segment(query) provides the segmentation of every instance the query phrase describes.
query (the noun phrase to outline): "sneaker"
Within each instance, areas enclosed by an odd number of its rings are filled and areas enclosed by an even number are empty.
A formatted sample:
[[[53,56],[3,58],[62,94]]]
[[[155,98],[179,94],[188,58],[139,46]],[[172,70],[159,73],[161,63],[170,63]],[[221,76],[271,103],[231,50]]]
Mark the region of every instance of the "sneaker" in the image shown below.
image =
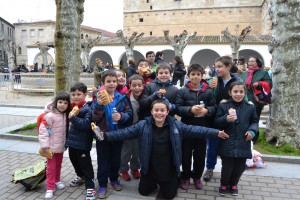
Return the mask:
[[[53,198],[53,196],[54,190],[47,190],[45,195],[45,199],[49,199]]]
[[[103,199],[107,198],[106,197],[107,188],[105,187],[100,187],[98,193],[98,198]]]
[[[194,184],[197,190],[198,189],[199,190],[203,188],[203,184],[201,180],[199,179],[194,179],[193,182],[194,180]]]
[[[84,179],[80,177],[78,177],[74,178],[70,183],[70,186],[73,187],[75,187],[83,184],[85,181]]]
[[[131,178],[128,173],[129,172],[120,172],[119,175],[122,180],[126,181],[130,181],[131,179]]]
[[[139,171],[140,170],[131,170],[131,173],[134,179],[139,179],[141,175]]]
[[[61,182],[56,182],[55,184],[57,189],[60,190],[64,189],[65,187],[65,185]]]
[[[187,190],[188,189],[190,184],[190,180],[188,179],[182,179],[181,181],[180,188],[184,190]]]
[[[238,196],[239,192],[238,191],[237,186],[232,186],[231,188],[231,192],[232,196]]]
[[[122,189],[122,185],[121,187],[120,181],[116,180],[118,181],[115,181],[111,182],[112,188],[116,191],[121,191]]]
[[[86,200],[93,200],[97,197],[96,196],[95,193],[96,195],[96,190],[94,189],[87,189],[86,194]]]
[[[208,182],[209,181],[210,181],[213,176],[213,169],[207,169],[204,174],[203,177],[204,181]]]
[[[227,192],[227,187],[226,186],[223,186],[219,187],[219,195],[221,196],[225,196]]]

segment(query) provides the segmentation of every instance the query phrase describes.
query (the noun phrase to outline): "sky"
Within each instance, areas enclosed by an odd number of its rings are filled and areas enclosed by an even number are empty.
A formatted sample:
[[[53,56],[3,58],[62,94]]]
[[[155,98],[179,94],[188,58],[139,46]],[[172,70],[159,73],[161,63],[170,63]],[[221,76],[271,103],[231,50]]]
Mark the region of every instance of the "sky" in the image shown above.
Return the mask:
[[[1,9],[0,16],[7,21],[13,24],[21,20],[28,22],[47,20],[51,20],[55,21],[56,15],[56,9],[55,0],[0,0]],[[123,0],[85,0],[84,5],[84,20],[82,24],[83,25],[89,26],[113,32],[115,32],[120,29],[123,29]]]

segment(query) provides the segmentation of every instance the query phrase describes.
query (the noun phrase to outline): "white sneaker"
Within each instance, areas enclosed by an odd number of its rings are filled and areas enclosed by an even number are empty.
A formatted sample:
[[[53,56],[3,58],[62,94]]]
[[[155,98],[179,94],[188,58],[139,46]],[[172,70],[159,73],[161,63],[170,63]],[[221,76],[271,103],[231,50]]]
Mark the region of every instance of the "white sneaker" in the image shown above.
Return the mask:
[[[65,188],[65,185],[61,182],[56,182],[55,184],[57,189],[61,190]]]
[[[81,185],[86,181],[84,179],[80,177],[78,177],[74,178],[70,183],[70,186],[73,187]]]
[[[47,190],[45,195],[45,199],[49,199],[53,198],[53,196],[54,190]]]

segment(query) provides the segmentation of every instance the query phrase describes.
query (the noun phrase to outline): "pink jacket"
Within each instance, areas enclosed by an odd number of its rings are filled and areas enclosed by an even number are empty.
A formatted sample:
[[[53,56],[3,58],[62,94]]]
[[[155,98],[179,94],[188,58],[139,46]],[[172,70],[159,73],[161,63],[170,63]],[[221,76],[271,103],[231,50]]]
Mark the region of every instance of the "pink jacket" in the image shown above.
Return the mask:
[[[47,113],[44,117],[49,127],[52,131],[51,135],[49,134],[47,129],[43,123],[42,122],[39,129],[39,133],[38,137],[40,145],[41,148],[45,148],[49,147],[53,153],[62,153],[65,151],[66,133],[66,114],[61,113],[56,109],[51,109],[53,108],[52,103],[48,103],[45,107],[44,113],[45,112]]]

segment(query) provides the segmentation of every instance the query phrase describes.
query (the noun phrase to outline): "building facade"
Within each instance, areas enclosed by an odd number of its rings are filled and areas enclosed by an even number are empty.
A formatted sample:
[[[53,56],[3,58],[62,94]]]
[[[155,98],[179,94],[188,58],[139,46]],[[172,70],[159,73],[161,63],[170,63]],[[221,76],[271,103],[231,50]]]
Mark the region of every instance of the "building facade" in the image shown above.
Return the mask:
[[[14,25],[13,25],[4,19],[0,17],[0,36],[3,37],[5,41],[9,43],[9,42],[13,41],[14,43],[15,39],[15,29]],[[6,52],[3,46],[3,43],[0,42],[0,67],[7,67],[8,65],[8,61]]]
[[[268,0],[194,0],[143,0],[139,1],[133,0],[124,0],[124,29],[126,34],[130,34],[134,31],[140,32],[144,32],[146,36],[163,36],[163,30],[169,30],[171,35],[179,34],[183,30],[187,30],[189,33],[197,31],[198,35],[221,35],[221,30],[223,30],[226,26],[232,34],[239,33],[241,30],[249,25],[252,27],[252,35],[270,34],[270,25],[268,13]]]

